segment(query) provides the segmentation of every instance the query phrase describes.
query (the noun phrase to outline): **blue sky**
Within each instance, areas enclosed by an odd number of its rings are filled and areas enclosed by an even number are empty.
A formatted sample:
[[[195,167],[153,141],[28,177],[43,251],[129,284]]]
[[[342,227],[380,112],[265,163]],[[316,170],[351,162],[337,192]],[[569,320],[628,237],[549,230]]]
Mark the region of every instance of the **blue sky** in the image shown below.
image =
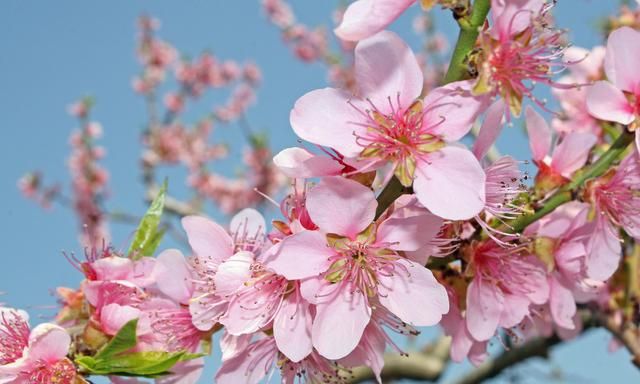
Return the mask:
[[[139,70],[135,55],[136,17],[145,12],[162,21],[160,35],[186,53],[195,55],[207,48],[222,58],[255,61],[262,68],[264,80],[258,92],[258,103],[249,111],[248,118],[253,127],[269,132],[274,151],[295,144],[296,140],[288,124],[289,111],[295,100],[305,92],[326,85],[326,74],[321,64],[308,65],[292,59],[292,54],[282,43],[278,31],[266,21],[257,1],[204,1],[176,2],[166,1],[98,2],[61,1],[36,3],[17,0],[5,0],[0,7],[0,102],[3,138],[0,142],[0,211],[5,216],[0,237],[4,246],[0,271],[0,290],[8,293],[0,299],[18,307],[28,308],[34,317],[53,315],[47,307],[55,303],[49,291],[59,285],[76,286],[81,276],[61,257],[61,250],[80,252],[74,216],[60,206],[46,212],[20,196],[15,183],[25,171],[42,169],[48,182],[59,181],[67,187],[69,181],[65,163],[68,155],[67,137],[76,124],[65,112],[66,105],[83,95],[95,95],[97,102],[94,118],[102,123],[105,133],[102,142],[107,149],[105,164],[111,172],[111,197],[108,204],[109,209],[139,214],[145,210],[137,166],[140,130],[145,121],[144,102],[131,91],[130,80]],[[571,376],[566,381],[597,383],[634,381],[640,377],[636,369],[629,364],[626,352],[608,353],[606,349],[609,338],[604,332],[593,332],[579,340],[553,350],[553,365]],[[579,46],[591,46],[601,42],[595,28],[598,18],[612,11],[616,1],[592,0],[560,0],[555,12],[559,25],[570,29],[571,42]],[[307,24],[330,23],[331,11],[338,0],[318,1],[291,1],[299,19]],[[517,127],[505,132],[499,143],[502,150],[524,160],[529,157],[527,144]],[[525,377],[524,382],[547,382],[549,365],[535,363],[514,371]],[[419,10],[416,6],[391,27],[417,47],[418,40],[411,31],[411,19]],[[237,126],[221,127],[217,138],[231,144],[236,160],[242,147]],[[114,246],[124,248],[133,230],[131,226],[113,225]],[[456,37],[455,26],[446,12],[435,11],[437,23],[451,40]],[[184,190],[180,173],[171,172],[170,188],[176,195]],[[234,171],[234,160],[220,163],[217,169],[228,174]],[[469,368],[465,365],[450,368],[445,378],[454,377]],[[208,383],[216,367],[214,356],[202,381]],[[192,110],[192,118],[207,107],[206,100]],[[163,246],[174,246],[169,239]]]

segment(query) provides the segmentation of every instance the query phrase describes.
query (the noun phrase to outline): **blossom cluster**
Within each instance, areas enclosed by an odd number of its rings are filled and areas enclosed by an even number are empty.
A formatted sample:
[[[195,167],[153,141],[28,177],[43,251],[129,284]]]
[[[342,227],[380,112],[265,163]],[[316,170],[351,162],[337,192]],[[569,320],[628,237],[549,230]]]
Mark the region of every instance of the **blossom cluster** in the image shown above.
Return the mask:
[[[283,149],[271,159],[269,148],[254,137],[246,162],[261,175],[248,183],[267,195],[274,191],[278,172],[291,179],[289,192],[277,203],[279,215],[269,223],[245,195],[246,183],[237,186],[202,170],[207,161],[224,156],[225,148],[207,143],[212,124],[241,116],[260,77],[256,67],[219,63],[209,53],[175,67],[181,91],[166,94],[167,118],[150,122],[144,164],[150,174],[158,163],[185,163],[191,171],[189,181],[200,195],[213,196],[225,212],[238,211],[226,226],[193,212],[180,219],[190,249],[156,251],[163,232],[160,220],[167,194],[163,187],[140,224],[128,253],[91,240],[83,259],[67,256],[84,277],[78,289],[58,288],[61,307],[54,324],[42,324],[30,330],[25,312],[3,307],[0,312],[0,383],[44,382],[75,383],[90,375],[157,377],[159,383],[197,383],[202,373],[202,357],[211,350],[212,336],[220,331],[221,363],[214,382],[255,384],[277,372],[283,383],[349,383],[357,366],[368,366],[377,382],[382,382],[386,349],[408,354],[399,337],[413,338],[424,327],[439,326],[451,339],[450,358],[457,363],[467,359],[476,366],[489,358],[488,345],[494,339],[526,340],[556,335],[564,341],[578,336],[586,325],[581,308],[609,316],[628,327],[637,325],[640,221],[640,74],[633,65],[640,54],[640,33],[632,22],[611,31],[606,46],[589,50],[566,46],[564,33],[552,24],[553,4],[543,0],[441,1],[421,1],[427,9],[436,3],[453,11],[464,33],[476,33],[477,41],[463,57],[454,56],[440,86],[425,77],[424,62],[399,35],[385,29],[416,1],[356,0],[341,15],[335,33],[352,51],[351,81],[302,94],[289,113],[293,132],[308,145]],[[304,61],[318,60],[326,51],[325,38],[296,24],[291,8],[281,0],[264,0],[263,9]],[[134,85],[138,93],[153,95],[177,53],[170,45],[153,37],[153,20],[142,19],[141,59],[145,69]],[[242,78],[244,82],[229,104],[189,131],[176,120],[188,98],[198,97],[209,87],[222,87]],[[522,162],[509,155],[494,156],[491,150],[505,125],[523,116],[536,175],[532,178],[521,170]],[[562,110],[547,122],[548,103],[536,97],[535,87],[550,87]],[[465,143],[474,126],[479,127],[470,149]]]

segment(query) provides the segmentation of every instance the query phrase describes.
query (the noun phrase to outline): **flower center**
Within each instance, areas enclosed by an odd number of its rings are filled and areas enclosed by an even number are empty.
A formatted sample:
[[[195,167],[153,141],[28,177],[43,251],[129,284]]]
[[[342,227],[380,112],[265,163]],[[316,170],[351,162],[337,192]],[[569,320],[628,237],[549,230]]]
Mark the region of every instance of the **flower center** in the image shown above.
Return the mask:
[[[29,327],[25,320],[17,313],[13,312],[0,313],[0,344],[3,348],[0,348],[0,365],[4,365],[12,363],[22,357],[24,348],[27,347],[30,332]]]
[[[371,159],[375,161],[382,160],[392,162],[395,166],[395,174],[404,186],[410,186],[413,181],[416,165],[416,159],[424,154],[436,151],[443,147],[444,143],[441,139],[426,132],[423,125],[424,114],[422,100],[416,100],[407,109],[403,109],[399,104],[395,108],[389,97],[389,106],[392,113],[384,114],[370,102],[372,109],[362,112],[366,119],[363,124],[367,129],[357,137],[357,143],[364,148],[359,157],[364,160]]]

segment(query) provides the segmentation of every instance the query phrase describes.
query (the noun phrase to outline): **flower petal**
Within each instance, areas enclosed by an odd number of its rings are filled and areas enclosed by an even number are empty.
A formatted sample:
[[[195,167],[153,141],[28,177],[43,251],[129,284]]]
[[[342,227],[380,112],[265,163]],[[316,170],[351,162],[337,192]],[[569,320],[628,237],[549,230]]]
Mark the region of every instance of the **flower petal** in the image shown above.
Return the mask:
[[[31,332],[29,336],[29,344],[28,359],[31,361],[42,361],[48,363],[53,363],[66,357],[69,351],[71,339],[68,333],[60,326],[48,323],[43,323],[35,327]]]
[[[233,242],[231,238],[221,226],[214,222],[206,218],[199,216],[187,216],[182,219],[182,225],[187,234],[189,243],[196,256],[203,258],[211,258],[217,265],[233,254]]]
[[[484,341],[490,339],[495,334],[504,306],[504,297],[498,290],[498,288],[490,284],[483,282],[481,278],[476,277],[472,281],[468,288],[466,300],[466,321],[467,329],[475,340],[480,341]]]
[[[378,32],[383,30],[390,24],[416,0],[358,0],[349,5],[343,16],[342,23],[333,31],[340,39],[350,41],[358,41],[373,35]]]
[[[354,292],[352,294],[348,288],[338,292],[332,300],[316,306],[316,314],[312,328],[312,337],[313,345],[321,355],[331,360],[343,358],[356,348],[371,317],[371,309],[362,293]]]
[[[597,137],[591,133],[571,132],[564,137],[564,138],[554,150],[550,167],[565,177],[570,178],[573,173],[584,166],[588,159],[591,149],[597,142]]]
[[[640,73],[637,67],[637,61],[640,56],[640,33],[629,27],[623,27],[611,32],[608,39],[605,60],[605,71],[608,79],[620,89],[632,93],[637,93],[640,89]]]
[[[297,147],[282,149],[273,159],[275,164],[282,173],[291,178],[309,178],[335,175],[339,175],[344,167],[340,163],[329,157],[317,155],[310,152],[305,149]]]
[[[255,260],[255,256],[250,252],[244,251],[240,251],[233,255],[222,263],[219,266],[214,277],[214,282],[216,289],[216,294],[222,296],[231,295],[251,277],[251,266]]]
[[[548,124],[542,116],[532,108],[528,106],[525,111],[526,127],[530,142],[530,147],[533,159],[538,162],[543,160],[546,156],[550,154],[550,151],[552,139],[552,132]]]
[[[351,100],[351,96],[345,92],[334,88],[316,89],[306,94],[297,100],[290,114],[290,123],[295,133],[304,140],[319,145],[334,148],[346,157],[354,157],[359,154],[362,149],[356,142],[354,132],[363,128],[356,124],[368,120],[353,105],[357,104],[358,100]]]
[[[621,124],[630,124],[635,118],[632,105],[630,105],[623,92],[612,84],[606,81],[598,81],[588,89],[586,103],[588,112],[594,117],[601,120],[617,122]]]
[[[376,237],[376,243],[381,244],[388,243],[387,247],[390,249],[406,251],[416,251],[428,244],[431,240],[435,238],[443,224],[444,220],[418,205],[415,196],[404,195],[396,201],[396,207],[392,215],[381,223],[377,230]],[[405,199],[410,200],[407,205],[398,207],[397,202]]]
[[[268,268],[290,280],[296,280],[316,276],[328,269],[330,263],[327,259],[333,255],[333,251],[328,247],[325,235],[317,231],[303,231],[286,238],[280,243],[270,248],[265,257],[264,265]]]
[[[452,146],[448,146],[436,152],[430,154],[426,160],[421,161],[417,164],[416,175],[414,182],[414,190],[419,201],[433,213],[446,219],[457,220],[470,219],[483,209],[485,201],[485,174],[478,161],[472,153],[465,149]]]
[[[424,107],[423,127],[430,134],[440,137],[446,141],[453,142],[461,139],[470,131],[473,124],[476,119],[486,108],[488,98],[481,96],[473,96],[471,92],[472,83],[469,81],[458,81],[434,89],[430,91],[423,101]]]
[[[483,159],[500,134],[504,125],[502,122],[505,108],[504,100],[500,98],[489,107],[487,111],[478,135],[473,146],[473,152],[477,159]]]
[[[288,358],[294,362],[299,362],[310,354],[313,348],[311,337],[312,317],[309,303],[301,299],[298,294],[290,294],[283,302],[281,307],[275,317],[273,325],[274,336],[279,350]]]
[[[521,32],[528,27],[531,23],[532,18],[539,14],[544,4],[544,0],[491,0],[492,28],[493,35],[504,39],[509,38]]]
[[[340,177],[326,177],[308,192],[306,203],[309,215],[313,222],[324,232],[337,234],[353,238],[371,224],[374,218],[377,205],[374,193],[367,187],[355,181]]]
[[[266,231],[266,223],[264,218],[260,212],[252,208],[245,208],[236,214],[231,220],[229,226],[231,235],[236,241],[239,239],[249,239],[256,240],[257,243],[261,243],[264,239]]]
[[[394,103],[399,102],[401,108],[408,108],[421,94],[424,82],[422,71],[412,50],[399,36],[392,32],[383,31],[365,40],[360,41],[355,49],[355,70],[356,82],[361,98],[370,100],[382,113],[391,113],[390,101]]]
[[[588,252],[587,261],[587,273],[589,277],[595,280],[604,281],[611,277],[618,267],[621,259],[621,245],[617,235],[617,230],[603,213],[598,213],[596,220],[596,224],[595,229],[589,240],[587,247]],[[595,212],[599,212],[598,206]]]
[[[446,290],[435,278],[429,269],[408,260],[400,259],[395,262],[396,267],[395,272],[389,276],[385,274],[378,274],[379,282],[379,299],[381,304],[394,314],[404,321],[415,326],[429,326],[437,324],[449,310],[449,302]]]
[[[173,249],[163,251],[157,258],[157,261],[154,266],[153,275],[159,290],[173,300],[179,303],[186,304],[190,301],[193,290],[192,276],[187,261],[180,251]]]
[[[557,277],[549,277],[550,292],[549,307],[554,322],[559,326],[566,329],[575,329],[573,318],[577,310],[576,302],[570,289],[560,282]]]

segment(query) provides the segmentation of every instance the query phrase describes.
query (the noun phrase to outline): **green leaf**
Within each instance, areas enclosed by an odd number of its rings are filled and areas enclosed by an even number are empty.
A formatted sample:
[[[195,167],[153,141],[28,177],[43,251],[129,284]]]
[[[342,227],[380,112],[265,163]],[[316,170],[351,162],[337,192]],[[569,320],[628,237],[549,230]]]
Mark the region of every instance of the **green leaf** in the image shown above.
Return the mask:
[[[110,357],[106,359],[96,359],[89,357],[79,357],[76,362],[91,373],[98,375],[121,374],[150,377],[168,373],[176,363],[202,357],[202,354],[194,354],[183,352],[174,352],[149,351],[145,352],[138,352]]]
[[[129,249],[128,254],[131,259],[136,260],[146,256],[151,256],[157,247],[164,233],[163,229],[158,230],[164,206],[165,197],[167,188],[167,181],[165,180],[155,199],[154,199],[146,213],[142,219],[137,229],[132,243]]]
[[[109,342],[98,352],[94,358],[96,362],[100,360],[108,359],[119,353],[125,352],[135,346],[137,342],[136,328],[137,328],[138,319],[133,319],[125,324]]]

